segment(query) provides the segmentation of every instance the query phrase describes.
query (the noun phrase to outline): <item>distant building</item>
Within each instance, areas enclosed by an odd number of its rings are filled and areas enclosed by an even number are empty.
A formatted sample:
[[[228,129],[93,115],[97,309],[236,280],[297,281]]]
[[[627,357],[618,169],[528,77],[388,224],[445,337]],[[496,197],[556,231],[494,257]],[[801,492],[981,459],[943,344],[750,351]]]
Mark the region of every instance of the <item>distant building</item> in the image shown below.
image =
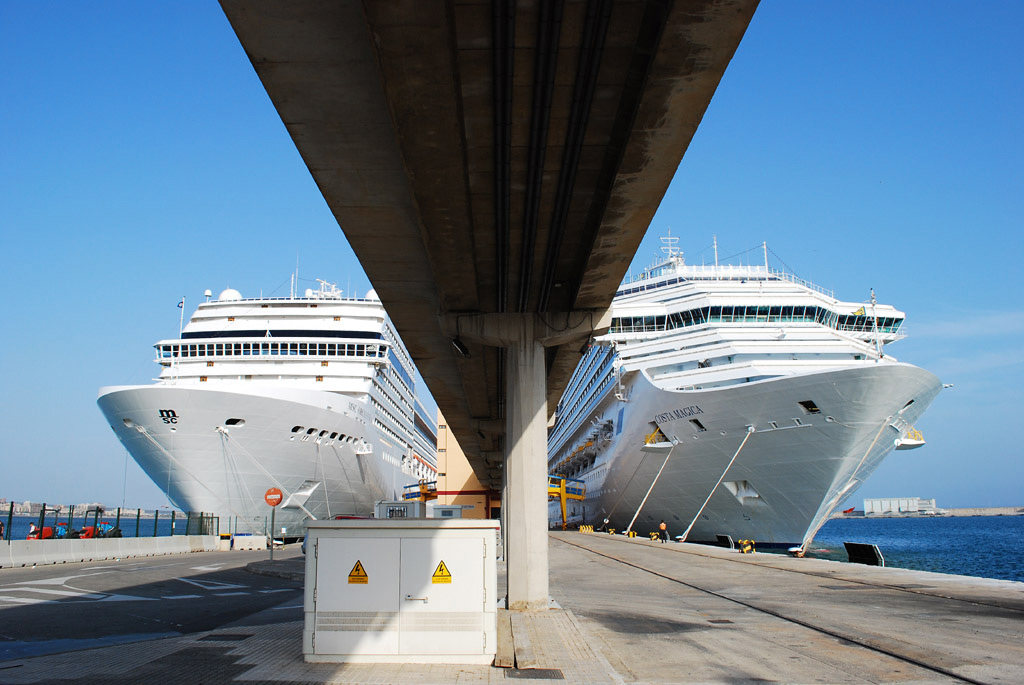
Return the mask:
[[[477,478],[460,446],[445,424],[445,418],[438,412],[437,449],[437,476],[438,504],[447,505],[462,505],[469,508],[462,510],[462,518],[500,518],[500,494],[484,487]]]
[[[923,514],[927,515],[943,513],[943,511],[937,508],[935,499],[924,499],[916,497],[906,498],[889,498],[867,499],[863,500],[864,506],[864,512],[865,516],[892,514]]]

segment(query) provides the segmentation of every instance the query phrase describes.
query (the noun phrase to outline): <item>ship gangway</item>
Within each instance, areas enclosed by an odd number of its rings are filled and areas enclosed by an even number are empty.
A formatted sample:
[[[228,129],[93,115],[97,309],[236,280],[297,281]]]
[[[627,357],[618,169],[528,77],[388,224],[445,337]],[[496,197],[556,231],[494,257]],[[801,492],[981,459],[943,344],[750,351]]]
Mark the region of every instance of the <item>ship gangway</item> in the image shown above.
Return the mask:
[[[548,474],[548,494],[549,500],[557,498],[560,502],[562,525],[562,531],[567,528],[567,501],[571,500],[582,501],[586,498],[585,484],[582,480],[569,478],[558,475]]]
[[[403,500],[427,502],[438,498],[437,480],[429,481],[422,479],[416,483],[404,487],[403,492]]]

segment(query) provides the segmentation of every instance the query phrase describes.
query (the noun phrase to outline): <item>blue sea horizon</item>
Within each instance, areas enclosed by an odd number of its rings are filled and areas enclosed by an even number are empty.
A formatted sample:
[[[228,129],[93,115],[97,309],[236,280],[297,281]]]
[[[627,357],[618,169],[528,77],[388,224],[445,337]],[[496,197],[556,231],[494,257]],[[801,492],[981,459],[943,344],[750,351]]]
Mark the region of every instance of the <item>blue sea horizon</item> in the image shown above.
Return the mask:
[[[985,516],[963,517],[944,516],[883,518],[867,517],[836,518],[829,521],[819,532],[811,546],[809,557],[848,561],[843,542],[857,542],[877,545],[884,556],[886,566],[951,574],[1024,582],[1024,560],[1019,553],[1019,542],[1024,532],[1024,516]]]

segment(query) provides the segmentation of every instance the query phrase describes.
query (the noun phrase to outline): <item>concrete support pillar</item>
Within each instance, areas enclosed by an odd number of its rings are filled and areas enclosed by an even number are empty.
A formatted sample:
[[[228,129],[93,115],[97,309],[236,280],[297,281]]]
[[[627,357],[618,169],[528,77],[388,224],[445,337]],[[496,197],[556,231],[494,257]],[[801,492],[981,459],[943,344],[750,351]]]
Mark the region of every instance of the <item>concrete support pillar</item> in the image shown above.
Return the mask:
[[[508,608],[512,610],[540,610],[548,607],[547,433],[546,428],[547,413],[544,346],[531,337],[506,347],[506,446],[505,479],[507,498],[502,505],[507,509],[506,554],[508,581]]]
[[[545,347],[571,343],[578,345],[589,336],[607,330],[611,322],[610,310],[533,314],[516,313],[449,315],[445,328],[452,337],[481,344],[506,348],[506,366],[505,443],[502,512],[508,584],[508,608],[512,610],[540,610],[548,607],[547,422],[547,379]]]

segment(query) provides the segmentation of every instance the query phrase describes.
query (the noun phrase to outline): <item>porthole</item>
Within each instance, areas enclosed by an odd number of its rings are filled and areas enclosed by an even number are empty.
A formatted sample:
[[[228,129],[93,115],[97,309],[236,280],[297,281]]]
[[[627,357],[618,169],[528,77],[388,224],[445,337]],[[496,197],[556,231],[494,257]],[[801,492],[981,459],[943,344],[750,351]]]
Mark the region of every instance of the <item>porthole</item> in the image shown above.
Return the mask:
[[[319,433],[318,437],[324,437],[328,432],[327,430],[323,430]]]
[[[305,428],[296,424],[291,430],[292,433],[297,433],[303,430]]]
[[[238,426],[240,427],[245,425],[245,420],[238,418],[230,418],[225,421],[225,425],[232,426]]]
[[[314,428],[311,428],[306,431],[307,436],[308,435],[312,435],[318,430]]]
[[[133,421],[129,418],[124,418],[123,421],[124,425],[130,428],[135,426],[134,421]]]
[[[337,432],[333,432],[329,435],[332,440],[336,438],[337,438],[338,434]]]

